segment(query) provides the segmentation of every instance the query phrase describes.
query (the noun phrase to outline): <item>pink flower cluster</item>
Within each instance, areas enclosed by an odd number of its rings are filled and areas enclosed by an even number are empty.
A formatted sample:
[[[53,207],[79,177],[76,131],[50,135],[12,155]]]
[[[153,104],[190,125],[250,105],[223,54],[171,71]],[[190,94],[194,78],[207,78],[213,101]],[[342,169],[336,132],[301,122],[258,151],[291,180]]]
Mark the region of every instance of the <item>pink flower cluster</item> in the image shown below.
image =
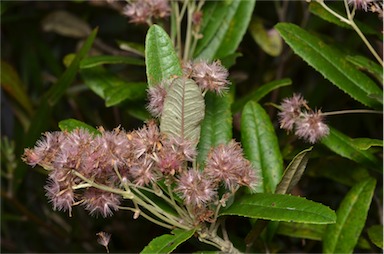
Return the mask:
[[[123,14],[129,17],[132,23],[143,24],[150,23],[152,18],[158,19],[159,18],[164,18],[169,16],[171,10],[169,4],[167,0],[136,0],[126,5],[123,11]]]
[[[321,110],[314,111],[308,107],[307,102],[302,96],[298,94],[294,94],[293,97],[284,99],[281,105],[281,112],[277,115],[279,116],[280,128],[291,131],[295,128],[295,135],[313,144],[329,134],[329,128],[324,122],[324,117]]]
[[[228,90],[229,81],[228,80],[228,71],[225,67],[221,65],[220,61],[216,61],[210,64],[202,60],[198,60],[200,61],[192,62],[193,61],[188,62],[183,65],[183,76],[190,79],[193,79],[196,83],[201,89],[203,93],[210,91],[215,93],[221,95]],[[155,117],[160,117],[163,111],[164,101],[167,94],[167,87],[170,87],[172,84],[172,80],[164,80],[159,85],[153,86],[148,89],[148,100],[149,102],[147,106],[148,111]]]
[[[249,162],[243,157],[242,150],[239,144],[233,141],[225,145],[221,145],[212,149],[208,156],[204,170],[191,169],[197,153],[195,145],[186,140],[181,140],[167,137],[161,134],[158,127],[154,121],[149,121],[140,129],[129,132],[117,128],[112,131],[99,130],[101,135],[94,135],[83,129],[76,129],[70,132],[48,132],[38,141],[33,149],[26,149],[22,159],[31,166],[39,165],[50,171],[47,183],[45,187],[47,196],[53,205],[53,209],[67,211],[71,214],[72,208],[75,204],[81,204],[92,214],[100,214],[104,217],[112,215],[114,211],[118,210],[122,200],[121,195],[90,185],[81,176],[99,185],[121,190],[128,184],[137,188],[141,186],[154,187],[159,180],[165,180],[166,185],[173,186],[175,193],[181,197],[184,205],[188,205],[200,220],[208,220],[212,213],[211,205],[219,202],[218,188],[223,185],[229,193],[233,193],[241,186],[253,187],[256,180],[255,174]]]

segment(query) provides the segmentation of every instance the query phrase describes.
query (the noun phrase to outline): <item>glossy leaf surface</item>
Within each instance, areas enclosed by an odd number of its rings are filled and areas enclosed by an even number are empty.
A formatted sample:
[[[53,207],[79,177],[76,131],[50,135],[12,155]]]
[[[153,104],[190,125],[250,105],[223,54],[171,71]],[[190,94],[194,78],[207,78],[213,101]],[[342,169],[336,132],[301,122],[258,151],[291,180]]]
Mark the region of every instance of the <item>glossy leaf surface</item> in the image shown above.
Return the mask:
[[[222,211],[219,215],[235,215],[259,219],[278,221],[320,224],[327,224],[334,223],[336,220],[335,212],[328,207],[318,203],[300,197],[288,195],[264,193],[258,193],[250,195],[245,195],[234,202],[229,208]]]
[[[241,125],[241,139],[245,155],[255,168],[262,174],[258,176],[260,182],[259,183],[257,189],[258,192],[264,192],[273,193],[282,176],[283,170],[283,162],[279,147],[278,141],[272,124],[265,110],[258,104],[252,101],[247,103],[242,112]]]
[[[189,231],[178,229],[176,229],[171,232],[173,234],[166,234],[156,238],[151,241],[141,252],[142,254],[151,253],[151,254],[158,253],[171,253],[178,246],[193,236],[195,230],[189,230]]]
[[[347,61],[345,55],[337,49],[325,43],[318,37],[293,24],[284,23],[280,23],[275,26],[285,41],[293,50],[297,54],[332,83],[358,101],[365,105],[375,108],[381,108],[379,100],[374,99],[375,96],[382,96],[382,90],[365,74],[356,70],[356,69],[351,63]]]
[[[171,40],[166,32],[160,26],[156,25],[152,25],[149,29],[146,38],[145,51],[146,67],[147,79],[149,87],[159,84],[161,81],[170,79],[174,76],[182,76],[182,71],[181,66],[177,55],[175,51]]]
[[[106,64],[128,64],[133,65],[144,66],[145,62],[141,59],[130,57],[124,56],[104,55],[100,55],[98,56],[94,56],[88,57],[82,60],[80,64],[80,69],[90,68],[101,65]]]
[[[341,156],[362,164],[381,172],[382,169],[380,163],[373,154],[368,151],[359,148],[359,140],[358,145],[354,145],[354,140],[344,134],[333,128],[330,128],[330,134],[324,138],[320,141],[331,150]]]
[[[201,124],[201,129],[200,140],[198,146],[198,154],[197,161],[201,166],[204,162],[210,149],[220,144],[225,144],[229,142],[232,138],[232,123],[231,104],[233,100],[233,96],[230,92],[222,96],[219,96],[213,93],[207,93],[205,97],[206,108],[205,109],[205,115],[204,119]]]
[[[203,10],[203,15],[204,17],[201,32],[203,34],[203,38],[199,40],[195,51],[195,58],[204,59],[210,61],[216,58],[222,58],[235,52],[248,26],[255,4],[255,0],[246,1],[234,0],[230,2],[220,1],[208,1]]]
[[[370,178],[361,182],[352,187],[351,189],[344,198],[339,207],[336,213],[337,215],[337,219],[336,224],[330,225],[327,228],[323,240],[323,253],[352,253],[358,240],[365,223],[375,187],[376,183],[376,179]]]

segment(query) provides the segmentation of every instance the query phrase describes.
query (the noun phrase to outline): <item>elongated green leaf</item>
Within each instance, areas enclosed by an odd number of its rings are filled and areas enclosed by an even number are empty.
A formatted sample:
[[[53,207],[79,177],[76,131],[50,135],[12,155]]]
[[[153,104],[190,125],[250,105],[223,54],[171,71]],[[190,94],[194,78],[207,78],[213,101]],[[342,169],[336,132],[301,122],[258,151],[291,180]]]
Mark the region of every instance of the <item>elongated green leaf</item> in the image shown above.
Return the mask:
[[[135,54],[140,56],[145,57],[145,48],[143,44],[132,42],[130,42],[118,40],[116,41],[119,46],[120,49],[123,50],[134,53]]]
[[[293,24],[284,23],[280,23],[275,26],[285,41],[293,50],[297,54],[302,58],[310,65],[339,88],[351,96],[351,97],[365,105],[375,108],[381,108],[380,102],[373,97],[377,96],[382,97],[382,90],[365,74],[357,70],[351,63],[346,60],[346,56],[342,52],[335,48],[326,44],[318,37],[309,33],[303,29]]]
[[[195,231],[194,229],[187,231],[179,229],[176,229],[172,231],[172,235],[168,234],[163,235],[152,240],[141,252],[142,254],[149,253],[147,254],[164,253],[171,253],[178,246],[187,240],[192,237]]]
[[[354,140],[333,128],[331,126],[329,135],[327,137],[323,138],[321,142],[331,150],[341,156],[362,164],[367,166],[380,172],[382,172],[382,168],[379,162],[374,155],[373,155],[368,151],[361,150],[353,144]]]
[[[176,137],[189,140],[197,144],[200,134],[200,124],[204,117],[205,106],[203,97],[200,89],[194,81],[190,79],[180,78],[176,78],[171,84],[164,102],[163,112],[161,117],[160,126],[161,132],[165,133],[172,137]]]
[[[322,224],[312,224],[296,223],[280,222],[277,232],[279,234],[297,238],[308,239],[314,240],[321,241],[323,235],[326,228],[326,225]]]
[[[383,249],[383,229],[384,231],[383,225],[373,225],[375,226],[371,226],[368,230],[368,234],[371,241],[378,247],[382,249]]]
[[[267,114],[261,106],[253,101],[247,103],[243,110],[241,121],[241,139],[246,157],[250,160],[253,166],[263,174],[258,176],[260,181],[257,191],[262,192],[273,193],[282,176],[283,170],[283,162],[279,147],[278,141],[272,124]]]
[[[235,215],[267,220],[293,222],[318,224],[326,224],[335,223],[336,219],[335,212],[328,207],[301,197],[288,195],[264,193],[257,193],[250,195],[246,195],[237,200],[228,208],[222,211],[219,215]]]
[[[347,56],[347,60],[353,64],[359,69],[367,72],[373,75],[379,82],[383,83],[383,70],[381,66],[375,62],[363,56],[359,55],[356,55],[352,56]]]
[[[205,97],[206,106],[205,111],[205,115],[204,119],[201,124],[201,129],[200,140],[198,146],[198,151],[197,162],[201,165],[203,165],[210,149],[220,144],[225,144],[231,140],[232,136],[232,117],[230,107],[233,100],[233,95],[230,93],[228,93],[223,96],[218,96],[212,93],[207,93]]]
[[[48,101],[50,105],[54,105],[62,96],[70,85],[74,79],[77,73],[81,61],[86,55],[90,49],[96,36],[98,30],[96,27],[92,32],[85,42],[83,46],[77,54],[67,69],[54,85],[51,88],[48,92]]]
[[[168,35],[160,26],[156,25],[152,25],[148,31],[146,38],[145,58],[146,60],[146,69],[148,84],[150,87],[159,84],[161,81],[170,79],[174,75],[178,76],[182,76],[182,71],[180,63],[171,41]]]
[[[131,57],[123,56],[104,55],[100,55],[98,56],[94,56],[88,57],[82,60],[80,64],[80,69],[90,68],[101,65],[106,64],[128,64],[133,65],[144,66],[145,62],[141,59]]]
[[[74,130],[75,129],[80,128],[88,130],[89,132],[97,135],[101,134],[97,129],[81,121],[74,119],[67,119],[59,122],[59,127],[62,131],[66,131],[65,130],[70,132]]]
[[[280,194],[284,194],[289,193],[292,189],[298,182],[300,180],[303,173],[306,167],[310,154],[312,147],[310,148],[305,150],[296,155],[288,166],[284,172],[282,179],[276,188],[276,189],[275,193]]]
[[[383,140],[366,138],[355,138],[352,143],[357,149],[362,150],[367,150],[372,147],[375,146],[379,147],[383,147]]]
[[[33,107],[25,90],[17,72],[16,71],[11,65],[4,61],[1,61],[0,68],[1,66],[1,72],[0,70],[1,78],[1,87],[21,105],[29,114],[33,114]]]
[[[203,15],[204,17],[201,32],[203,34],[203,38],[199,40],[194,54],[195,58],[208,60],[212,60],[216,58],[222,58],[235,52],[245,33],[255,5],[255,0],[246,1],[236,0],[232,0],[229,4],[223,1],[215,1],[207,2],[203,10]]]
[[[313,1],[309,3],[309,8],[310,12],[323,19],[324,20],[337,25],[344,28],[350,29],[354,29],[349,25],[343,22],[338,18],[326,10],[318,3],[314,1]],[[373,28],[369,26],[365,23],[360,22],[356,19],[355,22],[364,34],[375,34],[381,37],[378,32]],[[345,16],[345,12],[344,14],[339,13],[337,10],[333,10],[342,16]]]
[[[365,223],[372,198],[376,183],[376,179],[370,178],[355,185],[347,194],[341,203],[336,213],[337,215],[337,219],[336,224],[328,226],[324,235],[323,242],[323,253],[352,253]]]
[[[105,102],[107,107],[113,106],[120,103],[125,100],[129,100],[134,101],[138,100],[143,99],[146,97],[146,90],[147,86],[146,83],[126,83],[126,84],[113,87],[110,87],[104,90],[105,96]]]
[[[235,113],[241,110],[247,102],[251,101],[257,102],[270,92],[278,88],[286,86],[293,84],[292,83],[291,79],[287,78],[284,79],[278,80],[277,80],[267,83],[261,86],[254,91],[249,93],[249,94],[240,99],[236,100],[232,106],[232,112]]]

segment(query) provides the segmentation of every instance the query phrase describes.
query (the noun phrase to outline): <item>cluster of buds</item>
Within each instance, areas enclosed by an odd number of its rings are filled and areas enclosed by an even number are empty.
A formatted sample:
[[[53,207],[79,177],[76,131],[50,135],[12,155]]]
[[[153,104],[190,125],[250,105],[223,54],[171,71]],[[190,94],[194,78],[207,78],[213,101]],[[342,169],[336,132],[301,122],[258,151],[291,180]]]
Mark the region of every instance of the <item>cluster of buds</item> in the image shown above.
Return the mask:
[[[64,131],[48,132],[38,141],[33,149],[26,149],[22,159],[31,166],[39,165],[50,171],[46,187],[46,194],[53,205],[54,210],[71,211],[74,205],[81,204],[92,214],[100,214],[104,217],[112,215],[114,211],[118,210],[121,206],[127,190],[145,188],[160,189],[158,182],[164,182],[174,193],[169,195],[176,195],[182,200],[179,205],[187,207],[191,214],[189,220],[198,223],[212,219],[213,212],[220,202],[223,207],[228,196],[232,194],[241,186],[253,187],[256,181],[255,172],[250,163],[243,156],[241,146],[234,141],[212,148],[206,160],[204,169],[198,169],[194,164],[197,152],[194,144],[188,141],[168,137],[161,133],[155,121],[149,121],[140,129],[129,132],[117,128],[112,131],[106,131],[99,127],[100,134],[92,134],[84,129],[76,129],[70,132]],[[224,188],[227,194],[219,196],[219,188]]]
[[[278,115],[279,116],[280,128],[287,130],[289,132],[295,129],[295,135],[311,143],[315,143],[325,136],[329,134],[329,128],[324,122],[324,116],[320,110],[313,111],[307,104],[307,101],[300,95],[294,93],[293,97],[284,99],[281,105],[280,104],[281,110]]]
[[[153,19],[165,18],[169,16],[171,11],[168,0],[134,0],[129,3],[125,6],[122,13],[130,18],[130,22],[138,24],[151,24]]]
[[[225,67],[221,65],[220,61],[216,61],[209,63],[203,60],[199,60],[195,62],[189,61],[183,65],[183,73],[184,77],[194,80],[201,90],[204,96],[208,90],[217,94],[217,95],[221,95],[228,90],[228,86],[230,82],[228,80],[228,71]],[[167,87],[170,87],[172,82],[171,80],[165,80],[159,84],[148,89],[148,100],[149,102],[147,108],[150,113],[155,117],[160,117],[163,110],[164,101],[167,94]]]

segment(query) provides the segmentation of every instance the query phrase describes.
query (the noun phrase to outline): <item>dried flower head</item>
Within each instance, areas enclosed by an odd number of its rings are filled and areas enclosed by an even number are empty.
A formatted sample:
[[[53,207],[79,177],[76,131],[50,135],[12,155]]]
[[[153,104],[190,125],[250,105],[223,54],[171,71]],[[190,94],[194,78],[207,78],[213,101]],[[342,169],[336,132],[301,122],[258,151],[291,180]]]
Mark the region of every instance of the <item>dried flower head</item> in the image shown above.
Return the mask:
[[[111,236],[111,234],[104,232],[100,232],[96,234],[98,237],[97,242],[101,245],[105,247],[107,251],[107,253],[109,253],[109,249],[108,246]]]
[[[289,131],[293,130],[294,124],[300,116],[301,112],[301,108],[306,105],[307,105],[307,101],[299,94],[294,94],[293,97],[284,99],[281,105],[281,112],[278,113],[278,115],[280,123],[280,128],[285,129]]]
[[[374,0],[348,0],[348,4],[352,6],[355,6],[356,9],[363,10],[367,12],[368,8],[368,5],[372,2],[374,2]]]
[[[163,82],[159,84],[160,85],[150,87],[147,92],[148,92],[148,98],[149,102],[147,106],[148,111],[154,116],[156,117],[160,117],[163,111],[164,101],[167,94],[167,92],[165,88],[165,84]]]
[[[304,113],[302,118],[296,123],[296,128],[295,133],[297,136],[306,140],[313,144],[325,136],[329,134],[329,127],[323,122],[324,118],[320,110],[316,111],[318,112]]]
[[[85,190],[83,197],[85,208],[86,210],[90,211],[91,216],[92,215],[96,214],[100,214],[104,217],[112,216],[113,212],[113,211],[117,211],[120,204],[120,196],[117,195],[113,193],[108,192],[95,188],[92,187]]]
[[[193,63],[189,62],[183,65],[183,71],[186,76],[194,79],[196,83],[200,86],[203,91],[210,91],[214,92],[219,95],[223,94],[228,88],[229,81],[227,79],[229,74],[226,68],[221,65],[220,61],[216,61],[210,64],[202,60]]]
[[[130,18],[130,22],[140,24],[151,23],[151,18],[164,18],[170,16],[170,8],[169,4],[167,0],[137,0],[125,6],[122,13]]]
[[[177,186],[175,191],[180,194],[184,201],[186,205],[191,206],[203,207],[203,206],[217,198],[217,193],[213,185],[211,180],[205,178],[201,171],[193,169],[189,169],[188,171],[182,173],[177,182]]]
[[[256,184],[256,179],[255,172],[250,163],[250,162],[243,157],[243,153],[239,143],[238,143],[233,140],[226,144],[222,144],[212,149],[208,155],[204,171],[210,179],[216,183],[223,182],[226,188],[231,191],[236,191],[239,186],[242,185],[252,187]]]
[[[299,94],[294,94],[293,97],[284,99],[281,105],[281,112],[278,113],[280,124],[280,128],[290,131],[294,128],[295,130],[295,135],[311,143],[314,143],[318,141],[323,137],[329,134],[329,130],[328,126],[324,122],[324,116],[320,110],[315,112],[307,105],[307,101]]]
[[[64,211],[68,211],[71,216],[72,206],[74,202],[74,194],[73,190],[67,181],[59,181],[54,178],[55,177],[49,177],[47,183],[45,187],[46,193],[46,195],[53,206],[53,210]]]

